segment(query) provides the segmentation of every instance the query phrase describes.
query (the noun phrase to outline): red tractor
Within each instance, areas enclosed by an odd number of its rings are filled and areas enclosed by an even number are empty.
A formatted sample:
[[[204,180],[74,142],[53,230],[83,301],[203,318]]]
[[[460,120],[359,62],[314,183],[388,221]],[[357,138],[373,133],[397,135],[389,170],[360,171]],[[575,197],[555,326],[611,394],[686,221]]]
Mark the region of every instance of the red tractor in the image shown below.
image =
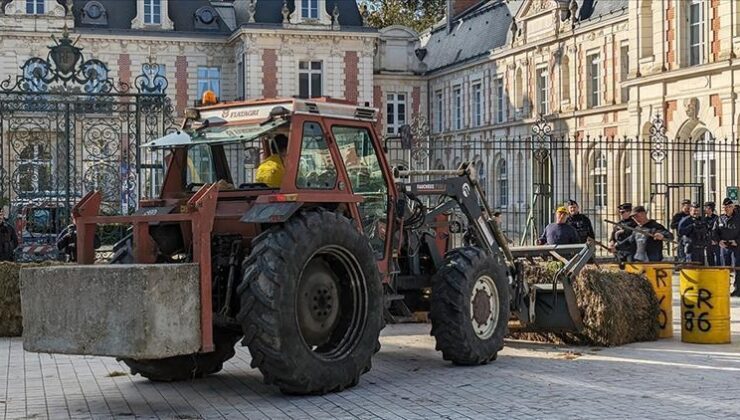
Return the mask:
[[[531,289],[521,280],[521,264],[507,248],[479,189],[472,164],[456,170],[424,173],[446,179],[404,184],[396,181],[374,127],[378,111],[331,99],[282,99],[218,104],[189,110],[181,130],[145,145],[143,150],[165,149],[167,169],[159,197],[140,201],[138,212],[129,216],[100,216],[100,195],[92,191],[72,209],[77,229],[77,266],[23,270],[22,279],[25,349],[32,351],[116,356],[147,379],[165,381],[191,379],[219,371],[239,340],[250,349],[253,367],[259,368],[267,383],[275,384],[285,393],[320,394],[354,386],[370,367],[385,320],[394,321],[416,310],[430,310],[434,336],[445,359],[467,366],[492,361],[502,346],[511,313],[522,323],[559,331],[578,329],[580,321],[569,280],[593,254],[593,246],[561,248],[578,254],[545,289]],[[132,234],[118,245],[111,265],[94,264],[94,233],[98,224],[132,224]],[[278,133],[289,137],[280,187],[271,187],[254,179],[255,155],[263,160],[277,152],[272,141]],[[449,232],[465,234],[466,247],[447,252]],[[449,220],[454,208],[466,216],[467,224]],[[437,204],[430,206],[423,196],[433,196]],[[540,251],[520,249],[521,257]]]

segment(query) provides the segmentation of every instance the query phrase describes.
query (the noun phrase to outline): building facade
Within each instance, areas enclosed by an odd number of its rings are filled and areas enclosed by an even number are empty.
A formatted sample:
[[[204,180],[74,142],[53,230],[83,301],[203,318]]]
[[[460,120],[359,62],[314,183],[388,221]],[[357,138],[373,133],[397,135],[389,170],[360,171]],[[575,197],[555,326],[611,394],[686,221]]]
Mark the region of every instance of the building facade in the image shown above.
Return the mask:
[[[429,135],[423,145],[432,151],[422,154],[398,152],[398,160],[409,166],[454,167],[465,160],[477,162],[480,179],[493,206],[504,212],[511,237],[529,236],[550,220],[553,209],[567,199],[576,199],[593,219],[614,218],[616,205],[623,202],[646,205],[659,221],[667,221],[682,199],[721,201],[726,193],[725,186],[737,186],[739,177],[736,161],[738,126],[737,95],[734,84],[737,68],[736,51],[740,34],[740,5],[713,0],[621,0],[607,1],[573,0],[465,1],[464,8],[413,41],[417,60],[406,68],[425,82],[421,94],[427,98],[420,110],[428,122]],[[381,67],[376,78],[376,100],[389,98],[403,76],[398,70]],[[610,226],[599,222],[594,225],[604,239]]]

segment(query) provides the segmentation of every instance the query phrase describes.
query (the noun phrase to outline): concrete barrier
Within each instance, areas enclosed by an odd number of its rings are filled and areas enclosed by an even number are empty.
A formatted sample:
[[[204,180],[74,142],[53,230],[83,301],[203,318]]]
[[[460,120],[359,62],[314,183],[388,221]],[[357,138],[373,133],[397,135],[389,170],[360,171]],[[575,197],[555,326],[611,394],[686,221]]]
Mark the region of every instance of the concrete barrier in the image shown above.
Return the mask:
[[[155,359],[197,352],[200,347],[200,309],[199,270],[197,264],[169,264],[165,265],[79,265],[22,269],[20,276],[21,301],[23,321],[24,349],[28,351],[54,353],[107,356],[141,359]]]

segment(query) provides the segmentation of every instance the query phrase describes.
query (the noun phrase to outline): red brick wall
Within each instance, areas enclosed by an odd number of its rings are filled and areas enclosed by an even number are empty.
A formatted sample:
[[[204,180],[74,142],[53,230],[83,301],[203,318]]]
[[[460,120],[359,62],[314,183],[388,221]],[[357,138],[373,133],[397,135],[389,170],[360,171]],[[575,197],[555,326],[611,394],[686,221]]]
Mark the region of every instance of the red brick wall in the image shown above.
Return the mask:
[[[358,79],[359,75],[359,58],[357,52],[353,51],[345,52],[344,60],[345,70],[345,99],[355,103],[358,101],[359,93],[359,83]]]
[[[278,96],[277,85],[278,80],[277,53],[275,49],[265,49],[262,56],[263,62],[262,70],[263,72],[263,87],[262,96],[265,98],[274,98]]]
[[[453,14],[453,17],[456,16],[464,11],[481,2],[481,0],[449,0],[452,1]]]
[[[720,28],[719,5],[719,0],[711,0],[712,15],[711,22],[712,37],[711,48],[712,56],[714,61],[718,61],[720,52]]]
[[[188,105],[189,99],[188,90],[189,86],[188,79],[188,62],[186,56],[177,56],[175,64],[176,96],[176,110],[179,116],[183,114]]]
[[[721,127],[722,123],[722,103],[718,94],[712,94],[714,95],[710,95],[710,103],[712,107],[714,110],[714,116],[718,118],[718,122]]]
[[[604,137],[609,140],[616,138],[617,134],[617,127],[605,127],[604,130]]]
[[[420,87],[414,87],[412,93],[412,118],[418,115],[420,111],[421,97],[421,91]],[[410,121],[407,122],[410,123]]]
[[[379,135],[383,136],[385,132],[383,131],[384,127],[384,115],[383,92],[381,87],[376,85],[373,89],[373,106],[379,110],[378,115],[378,119],[376,125],[376,129]]]
[[[674,69],[676,65],[675,38],[676,37],[675,22],[675,13],[676,13],[673,0],[666,0],[667,7],[666,10],[666,18],[667,22],[666,41],[667,49],[666,58],[668,71]]]
[[[676,99],[671,101],[667,101],[665,104],[665,124],[666,128],[668,128],[673,119],[673,113],[676,111],[677,107],[677,103]]]
[[[118,69],[118,73],[119,81],[128,85],[131,85],[132,81],[131,65],[132,63],[129,54],[119,54],[118,63],[117,61]],[[130,98],[123,95],[122,99],[124,102],[128,102]]]

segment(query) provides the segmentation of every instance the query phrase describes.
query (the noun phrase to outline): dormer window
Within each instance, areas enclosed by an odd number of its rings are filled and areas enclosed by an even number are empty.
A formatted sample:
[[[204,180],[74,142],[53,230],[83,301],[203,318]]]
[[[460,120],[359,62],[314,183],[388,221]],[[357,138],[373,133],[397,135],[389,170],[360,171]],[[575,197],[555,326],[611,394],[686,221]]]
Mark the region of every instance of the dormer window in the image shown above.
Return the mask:
[[[136,0],[137,10],[137,16],[131,21],[131,29],[158,30],[170,30],[174,29],[174,24],[168,15],[169,5],[169,0]]]
[[[30,15],[41,15],[45,13],[45,0],[26,0],[26,13]]]
[[[302,10],[301,14],[304,19],[319,19],[319,0],[302,0]]]
[[[161,0],[144,0],[144,23],[148,25],[157,25],[161,24]]]

